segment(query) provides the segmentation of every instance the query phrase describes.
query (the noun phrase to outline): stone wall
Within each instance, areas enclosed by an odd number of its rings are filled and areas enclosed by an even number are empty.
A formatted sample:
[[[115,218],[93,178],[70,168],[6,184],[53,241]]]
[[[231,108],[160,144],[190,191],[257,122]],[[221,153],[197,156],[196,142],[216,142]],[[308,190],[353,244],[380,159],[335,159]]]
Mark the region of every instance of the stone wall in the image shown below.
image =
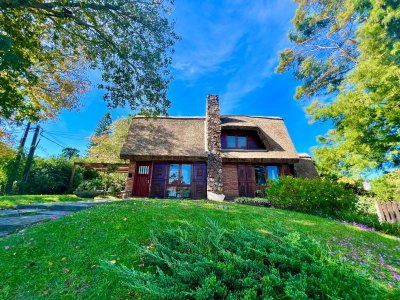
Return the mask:
[[[223,192],[228,200],[231,200],[239,196],[238,180],[237,165],[235,164],[224,164],[223,167]]]
[[[134,177],[136,169],[136,162],[132,160],[131,160],[129,164],[128,172],[127,177],[126,185],[125,190],[127,198],[132,196],[133,189]]]
[[[207,95],[206,112],[206,133],[208,153],[207,170],[207,191],[216,193],[217,194],[223,194],[223,174],[222,169],[221,146],[221,125],[219,103],[219,99],[217,95]]]

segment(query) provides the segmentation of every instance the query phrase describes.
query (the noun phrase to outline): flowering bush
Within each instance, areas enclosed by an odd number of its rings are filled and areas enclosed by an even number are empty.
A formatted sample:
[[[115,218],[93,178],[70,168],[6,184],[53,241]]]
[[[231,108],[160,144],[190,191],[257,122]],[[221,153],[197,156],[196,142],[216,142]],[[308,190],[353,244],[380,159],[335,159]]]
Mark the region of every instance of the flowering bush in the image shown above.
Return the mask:
[[[351,190],[347,189],[344,185],[330,181],[317,179],[306,179],[287,176],[279,178],[279,181],[269,181],[266,190],[266,197],[271,203],[275,207],[294,210],[302,212],[309,212],[335,215],[338,211],[347,210],[354,210],[357,199],[355,194]]]
[[[134,244],[140,256],[140,265],[136,268],[117,266],[111,262],[104,267],[118,274],[127,285],[132,288],[132,297],[142,299],[367,299],[376,299],[383,295],[365,275],[358,273],[337,258],[332,256],[314,240],[309,240],[297,233],[288,233],[280,229],[268,235],[244,229],[236,230],[226,230],[209,221],[207,226],[187,226],[166,230],[161,230],[152,236],[146,245]]]

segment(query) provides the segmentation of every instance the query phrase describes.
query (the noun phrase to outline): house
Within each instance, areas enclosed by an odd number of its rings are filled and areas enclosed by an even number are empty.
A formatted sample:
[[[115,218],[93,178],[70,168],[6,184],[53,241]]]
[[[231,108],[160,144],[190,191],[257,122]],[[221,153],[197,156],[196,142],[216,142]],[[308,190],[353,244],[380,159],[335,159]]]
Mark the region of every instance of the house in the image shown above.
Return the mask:
[[[282,118],[271,117],[220,115],[219,96],[210,95],[207,98],[205,117],[159,117],[155,119],[140,116],[134,117],[120,155],[120,158],[130,160],[126,188],[127,196],[167,198],[189,198],[200,199],[209,198],[232,199],[239,196],[253,197],[265,188],[268,179],[289,175],[314,178],[318,176],[311,158],[305,154],[299,155],[295,149]]]

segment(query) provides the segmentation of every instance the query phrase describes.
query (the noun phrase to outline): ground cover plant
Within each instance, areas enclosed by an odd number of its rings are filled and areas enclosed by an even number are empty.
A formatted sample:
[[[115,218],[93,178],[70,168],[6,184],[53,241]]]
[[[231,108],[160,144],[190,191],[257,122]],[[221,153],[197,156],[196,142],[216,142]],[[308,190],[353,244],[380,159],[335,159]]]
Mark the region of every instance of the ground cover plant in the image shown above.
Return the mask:
[[[135,244],[141,259],[141,268],[131,269],[108,264],[108,268],[118,274],[134,291],[134,297],[149,299],[275,299],[286,298],[299,299],[362,298],[377,299],[379,291],[363,273],[354,273],[352,269],[338,259],[334,259],[316,242],[303,237],[297,233],[291,233],[277,229],[271,234],[265,234],[246,229],[226,230],[214,222],[208,222],[207,226],[201,227],[189,225],[152,234],[148,245]]]
[[[150,276],[157,273],[148,265],[142,266],[143,260],[137,245],[151,248],[150,231],[160,232],[182,228],[189,225],[199,228],[206,228],[210,222],[217,222],[222,229],[236,235],[245,232],[256,235],[261,234],[267,236],[275,235],[276,229],[281,229],[294,237],[299,235],[301,244],[307,240],[320,245],[324,264],[344,264],[344,268],[350,268],[357,278],[366,276],[370,282],[365,285],[365,289],[377,290],[380,299],[395,299],[399,297],[400,282],[393,272],[400,273],[400,258],[399,240],[392,236],[366,230],[336,221],[296,212],[272,208],[258,207],[228,203],[221,204],[202,201],[142,200],[132,200],[116,203],[107,204],[29,228],[0,240],[0,272],[2,276],[0,283],[0,298],[13,299],[57,299],[61,298],[120,299],[135,298],[135,290],[124,283],[118,273],[104,266],[112,265],[145,271],[149,266]],[[354,250],[359,257],[365,254],[364,265],[358,260],[348,259]],[[385,264],[381,265],[380,254],[384,257]],[[222,243],[230,243],[228,238]],[[320,248],[308,248],[304,251]],[[289,235],[282,235],[283,240]],[[319,255],[316,250],[312,255]],[[317,258],[315,264],[320,265]]]
[[[0,209],[13,208],[20,204],[44,203],[63,202],[69,202],[84,201],[85,199],[77,197],[76,195],[70,195],[16,195],[0,196]]]

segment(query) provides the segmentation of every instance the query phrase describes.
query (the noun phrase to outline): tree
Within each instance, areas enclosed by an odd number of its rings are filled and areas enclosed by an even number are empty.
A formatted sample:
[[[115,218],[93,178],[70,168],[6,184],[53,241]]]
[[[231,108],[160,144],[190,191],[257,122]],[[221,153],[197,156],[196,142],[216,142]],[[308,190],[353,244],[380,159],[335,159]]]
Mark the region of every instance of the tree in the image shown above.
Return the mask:
[[[72,158],[77,158],[79,157],[79,153],[80,151],[78,149],[70,147],[67,147],[62,149],[61,157],[66,159],[69,160],[74,159]]]
[[[372,187],[372,191],[375,195],[378,200],[383,201],[400,201],[400,170],[396,170],[383,174],[371,180]]]
[[[112,125],[112,118],[110,112],[106,112],[106,113],[100,120],[94,132],[93,136],[98,137],[102,136],[103,135],[108,135],[110,130],[110,126]],[[91,138],[88,148],[90,152],[90,148],[96,145],[96,144]]]
[[[330,121],[334,127],[325,136],[318,138],[322,145],[314,151],[318,167],[323,174],[347,181],[353,181],[374,170],[392,168],[398,166],[400,157],[400,94],[400,3],[388,0],[345,0],[313,1],[299,0],[295,18],[293,19],[294,31],[288,35],[294,46],[280,53],[280,63],[276,71],[281,72],[292,70],[295,76],[301,83],[296,92],[295,98],[300,99],[322,96],[324,101],[315,99],[306,111],[313,121]]]
[[[82,76],[84,68],[100,69],[102,73],[102,81],[98,86],[106,90],[104,98],[110,108],[128,104],[134,110],[138,109],[150,115],[165,114],[169,104],[166,94],[171,77],[168,68],[171,62],[172,47],[177,38],[173,31],[173,24],[167,16],[173,3],[154,0],[118,0],[64,1],[22,0],[8,1],[0,0],[0,118],[12,118],[17,121],[28,119],[34,121],[53,117],[63,108],[75,109],[78,104],[78,96],[86,90],[87,84]]]
[[[110,112],[107,112],[100,120],[98,125],[94,133],[95,136],[101,136],[105,134],[108,134],[109,128],[112,124],[112,118]]]
[[[130,125],[132,118],[128,117],[126,118],[120,118],[111,124],[109,134],[104,134],[100,136],[93,135],[91,138],[91,142],[95,145],[89,149],[89,159],[97,161],[111,163],[121,162],[121,159],[119,157],[122,147],[129,130]]]

